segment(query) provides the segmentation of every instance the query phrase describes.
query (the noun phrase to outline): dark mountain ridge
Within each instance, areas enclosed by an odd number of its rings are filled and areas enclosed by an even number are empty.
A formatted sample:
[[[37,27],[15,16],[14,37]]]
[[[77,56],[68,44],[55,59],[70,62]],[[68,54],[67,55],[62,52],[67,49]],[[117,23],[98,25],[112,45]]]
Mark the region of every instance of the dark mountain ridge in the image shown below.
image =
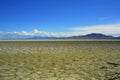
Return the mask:
[[[81,36],[74,36],[68,38],[79,39],[113,39],[115,37],[108,35],[106,35],[98,33],[93,33],[89,34]]]

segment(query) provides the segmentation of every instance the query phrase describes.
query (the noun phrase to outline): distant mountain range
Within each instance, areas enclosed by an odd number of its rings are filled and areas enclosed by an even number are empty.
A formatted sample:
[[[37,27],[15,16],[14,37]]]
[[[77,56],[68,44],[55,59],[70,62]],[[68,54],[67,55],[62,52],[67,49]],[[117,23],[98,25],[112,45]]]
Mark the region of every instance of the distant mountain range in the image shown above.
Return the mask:
[[[64,37],[55,37],[41,36],[37,36],[33,35],[35,36],[28,35],[24,35],[13,33],[5,33],[7,34],[3,33],[0,33],[0,40],[39,40],[43,39],[41,40],[48,39],[120,39],[120,35],[119,37],[114,37],[110,35],[106,35],[98,33],[93,33],[85,35],[80,36],[76,36]]]
[[[81,36],[74,36],[68,38],[79,39],[110,39],[115,38],[113,36],[101,34],[96,33],[93,33],[89,34]]]

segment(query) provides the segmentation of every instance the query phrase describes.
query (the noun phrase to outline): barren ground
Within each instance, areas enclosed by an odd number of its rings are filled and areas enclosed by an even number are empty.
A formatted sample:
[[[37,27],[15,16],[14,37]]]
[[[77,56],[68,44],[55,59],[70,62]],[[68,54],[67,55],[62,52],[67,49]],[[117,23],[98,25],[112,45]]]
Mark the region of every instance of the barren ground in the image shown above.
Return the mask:
[[[120,80],[120,41],[0,41],[0,80]]]

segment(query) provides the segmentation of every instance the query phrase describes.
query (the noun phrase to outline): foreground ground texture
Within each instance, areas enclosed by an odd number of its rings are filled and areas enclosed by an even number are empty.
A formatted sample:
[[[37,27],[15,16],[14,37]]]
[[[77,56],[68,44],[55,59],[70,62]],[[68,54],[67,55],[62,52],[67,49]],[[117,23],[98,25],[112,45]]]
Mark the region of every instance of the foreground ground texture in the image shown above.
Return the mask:
[[[120,80],[120,41],[0,41],[0,80]]]

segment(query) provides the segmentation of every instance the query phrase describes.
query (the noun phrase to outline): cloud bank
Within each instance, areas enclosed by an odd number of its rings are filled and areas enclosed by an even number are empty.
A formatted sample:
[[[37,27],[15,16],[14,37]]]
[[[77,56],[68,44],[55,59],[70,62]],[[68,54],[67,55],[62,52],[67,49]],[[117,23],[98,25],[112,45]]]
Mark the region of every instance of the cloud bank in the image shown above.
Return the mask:
[[[112,36],[116,35],[120,35],[120,24],[107,24],[105,25],[97,25],[91,26],[77,27],[71,28],[69,29],[76,32],[80,32],[82,34],[97,33],[100,33],[110,35],[114,35]]]
[[[36,29],[32,30],[34,31],[28,32],[24,30],[20,32],[0,32],[0,37],[6,36],[11,37],[11,36],[16,37],[17,36],[18,37],[22,35],[22,37],[34,36],[49,37],[64,37],[75,36],[84,35],[92,33],[100,33],[108,35],[116,36],[120,36],[120,24],[109,24],[105,25],[98,25],[90,26],[76,27],[75,27],[68,29],[72,31],[70,32],[66,32],[56,33],[50,32],[40,31]]]

